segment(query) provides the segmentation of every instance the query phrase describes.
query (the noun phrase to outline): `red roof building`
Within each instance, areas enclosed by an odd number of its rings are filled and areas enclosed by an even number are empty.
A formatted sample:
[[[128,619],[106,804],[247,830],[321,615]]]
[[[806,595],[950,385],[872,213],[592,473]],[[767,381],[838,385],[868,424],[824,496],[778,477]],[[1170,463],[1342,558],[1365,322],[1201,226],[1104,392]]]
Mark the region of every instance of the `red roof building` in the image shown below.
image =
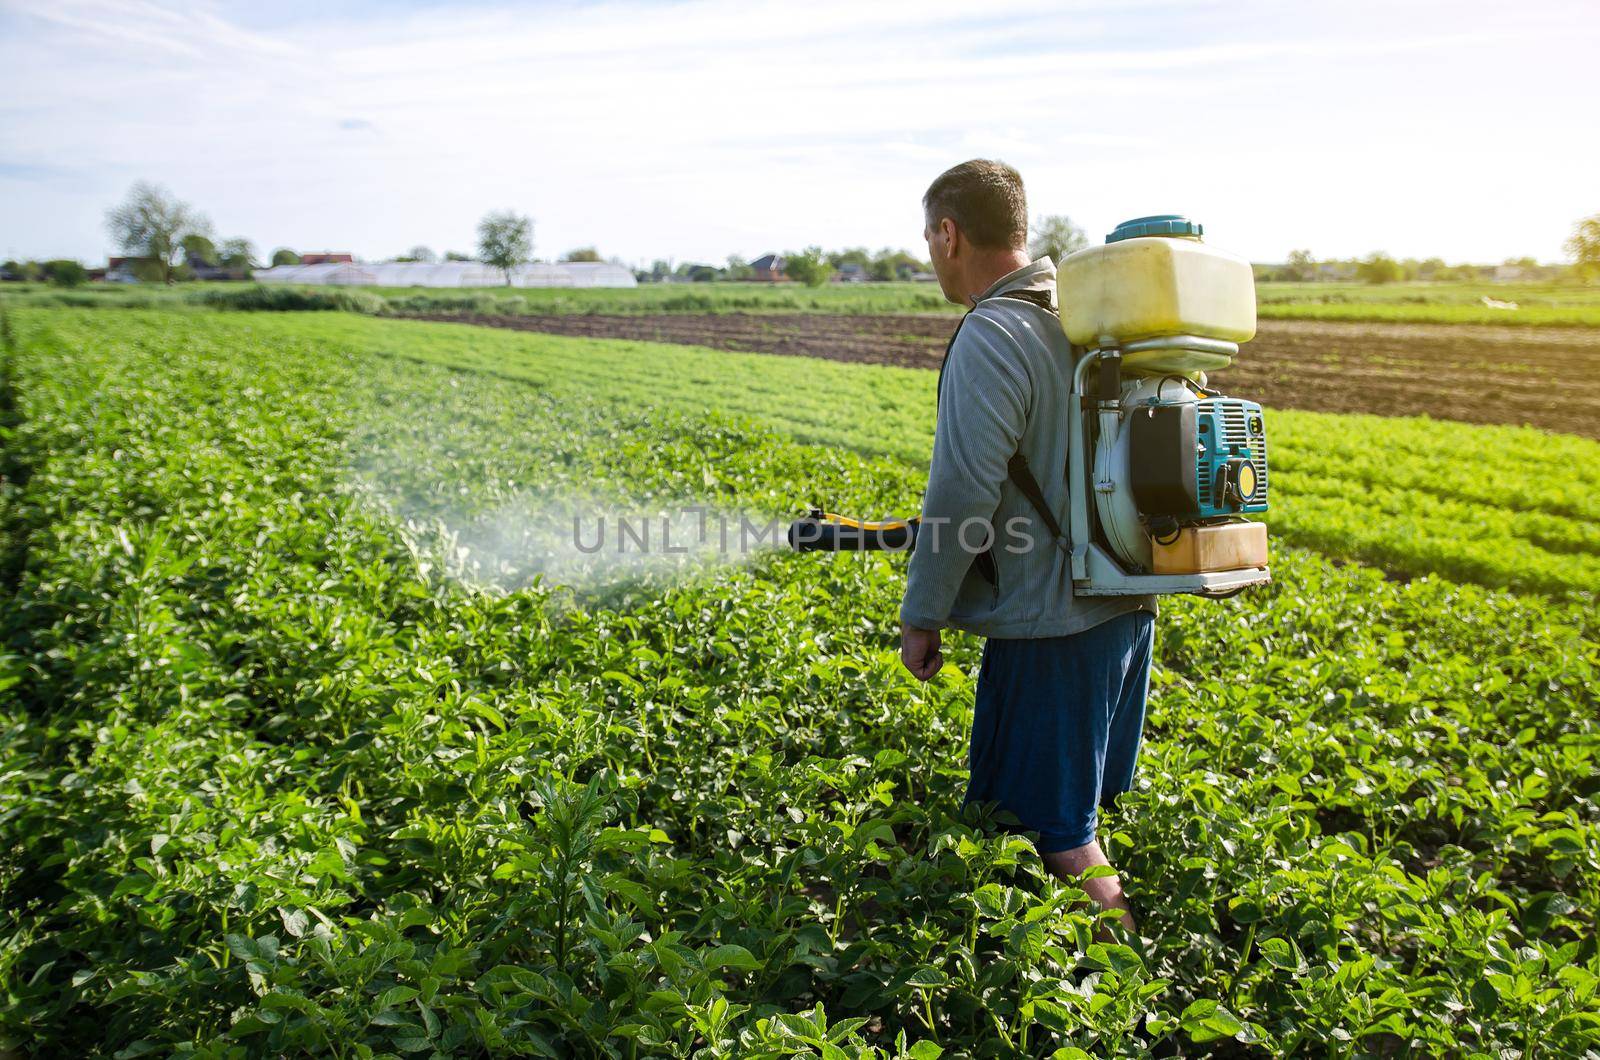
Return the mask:
[[[348,253],[340,253],[326,252],[324,253],[308,253],[301,255],[300,263],[305,265],[353,263],[353,256]]]

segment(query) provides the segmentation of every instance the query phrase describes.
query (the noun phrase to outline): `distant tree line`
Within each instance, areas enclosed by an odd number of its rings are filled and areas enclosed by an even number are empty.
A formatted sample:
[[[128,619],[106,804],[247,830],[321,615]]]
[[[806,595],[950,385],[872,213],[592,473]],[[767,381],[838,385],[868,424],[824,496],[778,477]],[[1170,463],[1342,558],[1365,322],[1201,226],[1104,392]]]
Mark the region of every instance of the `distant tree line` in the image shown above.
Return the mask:
[[[193,278],[246,278],[258,265],[251,242],[240,237],[215,241],[208,217],[155,184],[138,180],[122,202],[107,212],[106,223],[116,245],[128,258],[123,267],[132,279],[170,283]],[[1531,257],[1508,259],[1499,265],[1449,264],[1439,257],[1397,259],[1379,250],[1361,258],[1318,259],[1307,249],[1292,250],[1283,263],[1254,265],[1257,280],[1285,282],[1354,281],[1376,284],[1410,281],[1575,280],[1588,283],[1600,280],[1600,213],[1580,220],[1563,246],[1573,261],[1569,266],[1541,264]],[[759,275],[753,263],[731,254],[723,266],[659,259],[634,273],[640,282],[696,282],[784,279],[816,286],[836,278],[849,281],[900,281],[931,272],[931,265],[904,250],[884,248],[874,253],[863,247],[829,251],[815,246],[783,254]],[[508,210],[487,213],[478,226],[478,260],[501,270],[509,285],[512,270],[533,259],[533,219]],[[1047,255],[1057,262],[1089,245],[1084,230],[1065,215],[1044,215],[1034,219],[1028,250],[1033,257]],[[47,261],[6,261],[0,264],[0,279],[43,282],[69,287],[84,283],[92,275],[81,263],[66,258]],[[430,248],[418,244],[393,261],[430,263],[441,260]],[[571,249],[560,258],[565,262],[605,261],[594,246]],[[300,254],[281,246],[270,255],[270,266],[301,264]],[[445,251],[442,261],[472,261],[465,253]]]
[[[80,263],[71,259],[54,259],[49,261],[19,260],[7,260],[0,264],[0,279],[28,282],[45,282],[62,287],[75,287],[89,280],[88,270]]]
[[[1397,259],[1379,250],[1361,258],[1318,259],[1308,250],[1293,250],[1283,264],[1256,264],[1255,273],[1257,281],[1290,282],[1359,282],[1376,285],[1400,282],[1485,282],[1510,279],[1532,282],[1555,282],[1565,280],[1588,282],[1600,277],[1600,215],[1581,222],[1565,246],[1574,259],[1571,265],[1542,264],[1532,257],[1510,258],[1499,264],[1451,264],[1438,257]]]

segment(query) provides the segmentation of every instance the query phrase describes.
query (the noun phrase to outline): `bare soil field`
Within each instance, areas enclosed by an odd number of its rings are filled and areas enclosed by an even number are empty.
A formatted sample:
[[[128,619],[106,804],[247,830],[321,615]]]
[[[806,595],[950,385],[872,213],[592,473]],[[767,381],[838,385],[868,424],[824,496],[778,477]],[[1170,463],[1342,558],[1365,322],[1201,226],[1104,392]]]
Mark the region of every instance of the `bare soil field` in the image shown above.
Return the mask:
[[[1387,415],[1417,415],[1479,423],[1522,424],[1589,437],[1600,437],[1600,329],[1503,327],[1447,324],[1392,324],[1263,319],[1259,332],[1232,368],[1213,377],[1213,383],[1268,406]],[[426,314],[422,318],[586,337],[654,341],[732,350],[936,369],[955,321],[940,315],[827,315],[807,314],[633,315],[533,315],[499,316]]]

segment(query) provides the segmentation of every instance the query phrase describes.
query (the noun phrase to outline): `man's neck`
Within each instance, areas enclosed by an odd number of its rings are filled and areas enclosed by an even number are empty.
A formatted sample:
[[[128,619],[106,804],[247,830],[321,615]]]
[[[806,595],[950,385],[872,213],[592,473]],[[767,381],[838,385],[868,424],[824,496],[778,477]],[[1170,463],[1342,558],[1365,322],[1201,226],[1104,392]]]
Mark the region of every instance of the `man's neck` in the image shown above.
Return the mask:
[[[1023,249],[992,252],[975,260],[966,285],[966,303],[970,306],[982,294],[1004,277],[1030,264],[1031,260]]]

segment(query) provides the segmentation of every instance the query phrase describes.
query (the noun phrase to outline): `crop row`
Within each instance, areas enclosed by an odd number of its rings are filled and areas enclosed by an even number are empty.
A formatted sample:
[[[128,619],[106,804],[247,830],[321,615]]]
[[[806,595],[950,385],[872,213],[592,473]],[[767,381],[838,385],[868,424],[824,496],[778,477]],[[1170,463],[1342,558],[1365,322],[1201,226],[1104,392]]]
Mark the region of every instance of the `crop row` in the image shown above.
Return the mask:
[[[458,289],[297,287],[284,285],[216,284],[174,290],[96,286],[65,292],[42,286],[12,285],[0,296],[26,304],[155,308],[191,305],[244,309],[292,309],[336,307],[370,312],[555,313],[829,313],[844,314],[959,313],[933,283],[837,284],[812,289],[795,284],[706,283],[702,284],[649,284],[633,289],[497,288]],[[1590,327],[1600,325],[1600,299],[1591,288],[1567,284],[1426,283],[1385,285],[1275,282],[1257,284],[1258,314],[1263,318],[1488,325]],[[1486,296],[1503,305],[1485,305]]]
[[[1406,577],[1435,574],[1492,585],[1547,592],[1600,589],[1600,545],[1593,529],[1600,512],[1600,442],[1530,429],[1447,423],[1420,418],[1394,418],[1270,410],[1273,497],[1268,520],[1279,540],[1381,566]],[[537,386],[553,396],[606,401],[627,409],[657,408],[692,414],[709,409],[751,419],[798,442],[840,446],[925,468],[933,424],[932,372],[762,356],[641,342],[597,342],[442,324],[383,321],[340,315],[326,319],[256,316],[246,326],[225,315],[205,324],[223,334],[266,334],[300,342],[313,335],[350,351],[379,351],[398,361],[437,364]],[[800,478],[784,509],[838,500]]]
[[[672,313],[707,314],[760,312],[857,314],[957,312],[932,283],[841,284],[812,289],[798,284],[774,285],[743,283],[693,284],[652,284],[634,288],[485,288],[451,289],[265,285],[240,283],[170,289],[97,286],[68,291],[41,286],[20,285],[0,292],[0,298],[25,305],[124,308],[177,308],[195,306],[249,310],[290,310],[336,308],[372,313],[435,312],[524,314],[531,313]]]
[[[1259,303],[1258,318],[1362,322],[1528,327],[1586,328],[1600,326],[1600,304],[1520,304],[1513,308],[1498,308],[1482,304],[1460,304],[1423,301],[1411,302],[1368,301],[1357,298],[1349,301],[1322,302],[1316,292],[1307,292],[1305,300]],[[1508,293],[1489,287],[1474,291],[1474,296],[1501,299]]]
[[[677,383],[656,403],[585,391],[613,354],[604,346],[528,345],[502,375],[406,359],[405,330],[358,348],[343,322],[285,330],[278,320],[32,312],[22,315],[9,459],[28,470],[3,501],[8,548],[24,561],[3,626],[0,787],[0,1035],[39,1052],[228,1055],[494,1052],[533,1055],[838,1055],[990,1055],[1366,1053],[1574,1055],[1600,1047],[1594,912],[1600,905],[1595,617],[1588,607],[1429,580],[1404,584],[1283,547],[1275,586],[1225,604],[1178,601],[1163,611],[1148,748],[1138,788],[1109,818],[1106,832],[1142,920],[1139,946],[1096,943],[1080,890],[1044,877],[1023,842],[958,809],[977,644],[954,637],[945,676],[923,688],[894,659],[898,563],[784,554],[710,558],[694,576],[487,589],[465,578],[474,534],[559,498],[782,511],[801,482],[862,510],[914,504],[920,474],[904,459],[801,444],[752,420],[689,407]],[[838,398],[860,424],[876,411],[870,389]],[[706,405],[738,389],[726,374]]]

